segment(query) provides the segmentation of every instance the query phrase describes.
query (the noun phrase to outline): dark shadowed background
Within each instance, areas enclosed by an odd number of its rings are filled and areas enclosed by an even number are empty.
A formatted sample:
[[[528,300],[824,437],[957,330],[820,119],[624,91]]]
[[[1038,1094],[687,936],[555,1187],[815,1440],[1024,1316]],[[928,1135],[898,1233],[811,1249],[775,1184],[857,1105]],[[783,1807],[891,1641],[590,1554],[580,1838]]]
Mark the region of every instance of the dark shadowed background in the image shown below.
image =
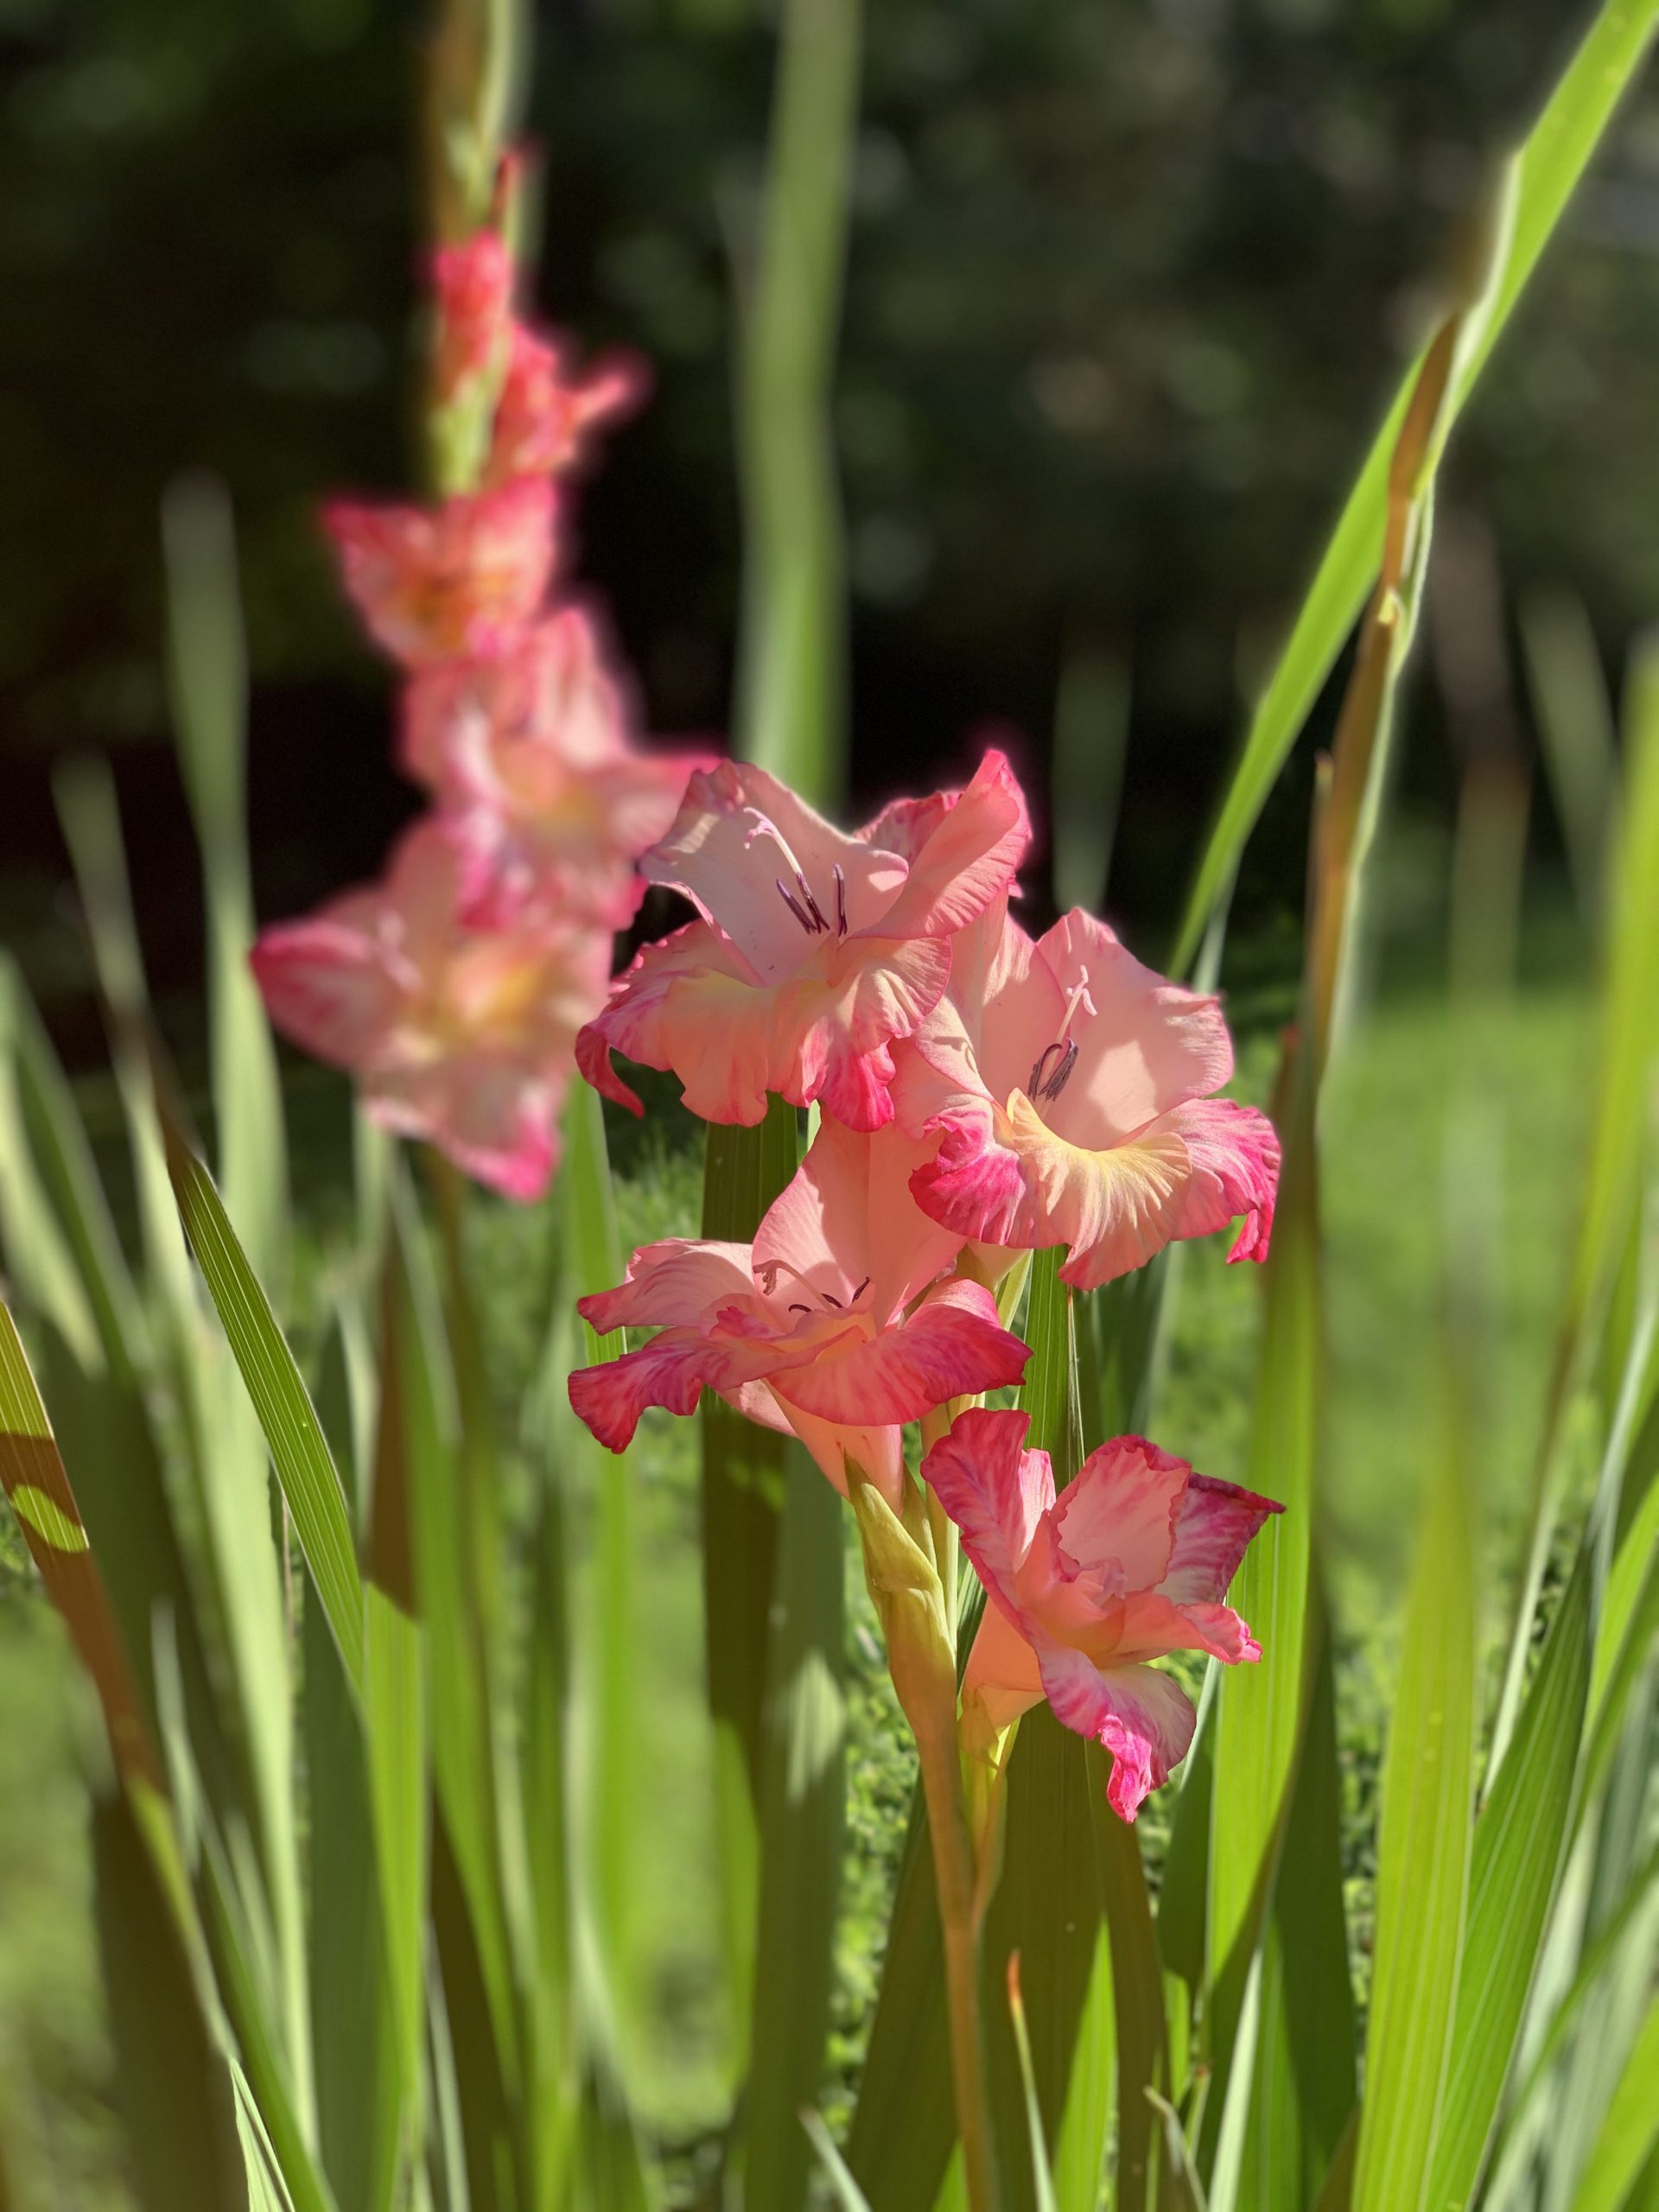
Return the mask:
[[[1425,318],[1446,230],[1488,156],[1529,120],[1586,11],[1531,0],[884,0],[871,10],[838,419],[853,590],[853,785],[861,801],[936,781],[983,724],[1013,724],[1038,789],[1067,658],[1128,675],[1128,780],[1109,903],[1153,953],[1163,942],[1250,690]],[[79,747],[114,752],[156,988],[188,1023],[202,956],[195,871],[166,731],[157,499],[176,471],[206,464],[229,482],[241,531],[253,673],[251,807],[261,914],[288,913],[376,867],[388,834],[416,804],[387,761],[391,687],[341,606],[313,518],[321,492],[407,482],[419,194],[414,133],[421,10],[366,0],[6,0],[0,183],[0,935],[20,951],[71,1058],[97,1053],[49,791],[53,760]],[[740,0],[543,0],[528,127],[548,156],[537,302],[593,346],[625,341],[655,365],[656,395],[582,494],[578,553],[664,733],[726,727],[737,578],[738,524],[731,431],[732,267],[751,226],[773,58],[766,11]],[[1505,589],[1563,582],[1584,598],[1610,663],[1659,601],[1652,421],[1659,395],[1659,98],[1628,112],[1458,436],[1452,494],[1490,523]],[[1299,895],[1307,748],[1253,846],[1240,918],[1268,925]],[[1440,798],[1449,782],[1432,683],[1421,682],[1405,754],[1405,800]],[[1534,835],[1546,861],[1556,833],[1544,807]]]

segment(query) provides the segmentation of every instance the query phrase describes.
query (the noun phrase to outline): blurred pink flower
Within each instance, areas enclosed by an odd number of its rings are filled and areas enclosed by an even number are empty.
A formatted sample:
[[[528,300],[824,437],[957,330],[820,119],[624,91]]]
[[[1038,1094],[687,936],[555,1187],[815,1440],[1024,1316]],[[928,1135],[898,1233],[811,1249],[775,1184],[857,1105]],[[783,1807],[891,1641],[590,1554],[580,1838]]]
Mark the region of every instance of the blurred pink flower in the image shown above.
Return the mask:
[[[441,825],[429,819],[404,836],[380,883],[336,897],[309,918],[264,930],[252,950],[252,964],[275,1026],[308,1052],[355,1073],[368,1115],[384,1127],[430,1141],[477,1179],[518,1199],[539,1196],[556,1163],[556,1117],[571,1075],[574,1035],[604,995],[610,960],[609,937],[589,927],[548,925],[478,932],[459,925],[459,865]]]
[[[648,377],[641,363],[620,359],[599,365],[581,378],[567,378],[559,342],[518,322],[512,331],[505,377],[497,406],[485,481],[499,486],[522,477],[565,474],[583,460],[590,437],[601,424],[634,409],[645,397]]]
[[[504,238],[494,230],[485,227],[463,242],[440,246],[431,257],[431,282],[436,315],[435,378],[439,404],[453,404],[491,372],[505,366],[514,286],[513,258]]]
[[[582,1072],[604,1094],[638,1110],[638,1099],[611,1068],[611,1049],[681,1078],[688,1107],[709,1121],[756,1124],[771,1090],[799,1105],[821,1101],[827,1113],[855,1129],[871,1132],[892,1120],[893,1043],[913,1034],[950,982],[952,938],[1006,893],[1029,836],[1024,799],[1004,758],[988,752],[966,789],[938,806],[910,854],[839,832],[763,770],[731,762],[693,776],[673,829],[641,861],[647,880],[683,891],[705,918],[644,949],[615,987],[610,1005],[578,1040]]]
[[[1132,957],[1106,925],[1074,909],[1036,943],[999,909],[957,940],[951,988],[924,1020],[899,1065],[893,1098],[907,1130],[939,1136],[936,1156],[919,1169],[912,1188],[924,1211],[967,1239],[1009,1250],[1068,1245],[1062,1280],[1090,1289],[1141,1265],[1170,1240],[1206,1235],[1244,1217],[1230,1259],[1266,1257],[1281,1152],[1272,1125],[1259,1110],[1210,1096],[1232,1076],[1232,1046],[1218,1001],[1163,980]]]
[[[346,586],[372,636],[394,659],[413,670],[458,657],[484,657],[501,652],[540,609],[554,569],[557,508],[555,488],[544,479],[524,479],[483,493],[454,497],[435,508],[336,501],[325,507],[323,521],[337,548]]]
[[[1244,1622],[1223,1601],[1249,1542],[1278,1504],[1242,1489],[1205,1478],[1139,1436],[1117,1438],[1094,1451],[1057,1500],[1049,1454],[1022,1449],[1030,1420],[1020,1412],[963,1411],[924,1462],[923,1475],[957,1526],[989,1599],[968,1662],[962,1692],[969,1734],[992,1739],[1020,1713],[1046,1698],[1062,1724],[1101,1743],[1114,1757],[1108,1801],[1126,1821],[1186,1752],[1196,1721],[1192,1706],[1179,1682],[1147,1662],[1179,1649],[1205,1652],[1228,1664],[1258,1660],[1261,1649]]]
[[[918,1151],[895,1129],[862,1137],[826,1119],[793,1180],[764,1217],[752,1245],[674,1238],[638,1249],[620,1287],[579,1300],[579,1311],[597,1331],[654,1325],[660,1332],[645,1347],[571,1376],[573,1407],[607,1447],[623,1450],[647,1406],[690,1414],[706,1387],[764,1426],[792,1428],[843,1495],[849,1456],[898,1509],[905,1482],[899,1427],[953,1398],[1019,1381],[1029,1351],[999,1323],[994,1297],[977,1283],[941,1277],[959,1243],[917,1213],[906,1188]]]
[[[499,656],[444,663],[415,675],[405,695],[402,758],[406,770],[435,794],[462,861],[462,917],[475,926],[499,927],[537,917],[582,918],[613,931],[631,921],[645,888],[635,863],[673,821],[691,771],[715,764],[711,753],[647,753],[632,743],[620,689],[607,669],[592,620],[582,609],[569,607],[526,628]]]

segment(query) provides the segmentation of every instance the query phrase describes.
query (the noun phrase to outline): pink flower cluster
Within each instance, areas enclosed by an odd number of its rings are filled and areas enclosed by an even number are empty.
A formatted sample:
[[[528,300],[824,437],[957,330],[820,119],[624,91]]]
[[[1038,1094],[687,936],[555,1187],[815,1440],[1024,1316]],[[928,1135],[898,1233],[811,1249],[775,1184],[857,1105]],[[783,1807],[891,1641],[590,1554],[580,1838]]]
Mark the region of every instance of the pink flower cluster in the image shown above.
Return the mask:
[[[466,455],[468,487],[429,506],[336,501],[324,512],[346,588],[372,636],[404,672],[400,765],[429,794],[430,809],[398,842],[379,881],[334,899],[312,916],[264,931],[252,960],[274,1023],[308,1051],[355,1072],[367,1112],[384,1126],[432,1141],[477,1179],[520,1199],[539,1195],[556,1166],[558,1117],[579,1031],[605,1004],[614,931],[631,922],[645,888],[635,862],[673,821],[690,771],[709,757],[643,752],[589,610],[557,589],[568,479],[599,427],[638,400],[641,378],[631,364],[571,377],[558,342],[517,315],[512,255],[499,229],[488,226],[434,256],[434,428],[443,450]]]
[[[749,1245],[670,1238],[635,1251],[622,1285],[578,1302],[594,1328],[653,1327],[649,1343],[571,1377],[574,1407],[603,1443],[620,1451],[648,1406],[689,1414],[707,1388],[760,1423],[794,1431],[843,1493],[851,1462],[899,1511],[906,1491],[902,1426],[1020,1380],[1030,1353],[1000,1317],[994,1287],[1025,1251],[1064,1246],[1063,1281],[1086,1290],[1139,1267],[1166,1244],[1243,1221],[1230,1258],[1266,1255],[1277,1178],[1279,1143],[1262,1113],[1214,1096],[1232,1075],[1232,1047],[1218,1002],[1148,971],[1098,922],[1076,911],[1034,941],[1007,912],[1030,834],[1026,803],[1006,760],[990,751],[964,790],[892,806],[859,832],[843,835],[763,771],[728,762],[692,776],[676,820],[641,860],[645,877],[683,893],[699,918],[641,951],[575,1041],[582,1071],[607,1097],[639,1110],[612,1053],[677,1076],[689,1107],[711,1122],[756,1124],[771,1094],[822,1110],[818,1134]],[[1247,1541],[1274,1507],[1129,1437],[1096,1451],[1057,1501],[1046,1454],[1023,1452],[1023,1414],[962,1411],[920,1471],[953,1520],[991,1598],[964,1683],[964,1726],[988,1742],[1037,1700],[1114,1753],[1111,1802],[1126,1819],[1186,1751],[1194,1717],[1184,1691],[1150,1662],[1182,1649],[1238,1662],[1260,1656],[1245,1626],[1222,1600]]]

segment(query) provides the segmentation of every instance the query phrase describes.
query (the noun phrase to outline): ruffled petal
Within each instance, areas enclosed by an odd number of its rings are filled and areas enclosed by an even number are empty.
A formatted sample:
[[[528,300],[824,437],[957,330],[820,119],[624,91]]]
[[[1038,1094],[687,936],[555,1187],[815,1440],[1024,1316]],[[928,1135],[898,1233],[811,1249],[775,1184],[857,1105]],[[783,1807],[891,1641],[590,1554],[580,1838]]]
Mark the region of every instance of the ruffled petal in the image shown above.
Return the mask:
[[[1166,1453],[1141,1436],[1124,1436],[1109,1440],[1091,1452],[1057,1501],[1053,1521],[1064,1554],[1077,1567],[1099,1572],[1103,1592],[1116,1595],[1158,1584],[1170,1564],[1174,1528],[1191,1474],[1187,1463]]]
[[[324,510],[324,523],[337,548],[346,586],[373,637],[394,659],[411,668],[452,658],[490,655],[504,649],[536,613],[547,590],[555,562],[556,499],[550,482],[529,478],[485,493],[454,497],[434,509],[336,501]]]
[[[976,1701],[992,1737],[1046,1696],[1035,1651],[1028,1639],[998,1603],[986,1606],[974,1639],[963,1678],[962,1694],[964,1720]]]
[[[1242,1215],[1240,1231],[1227,1255],[1229,1261],[1265,1261],[1268,1251],[1281,1160],[1281,1144],[1270,1122],[1259,1110],[1227,1100],[1211,1099],[1185,1104],[1171,1118],[1186,1147],[1192,1171],[1186,1212],[1179,1236],[1192,1236],[1210,1234]]]
[[[962,1543],[987,1590],[1017,1629],[1028,1618],[1019,1587],[1020,1575],[1033,1547],[1043,1516],[1054,1502],[1054,1483],[1048,1453],[1023,1448],[1030,1416],[1020,1412],[969,1408],[957,1414],[945,1437],[934,1446],[923,1462],[922,1475],[961,1534]]]
[[[757,1279],[781,1273],[849,1303],[857,1293],[879,1322],[889,1319],[952,1264],[962,1241],[920,1213],[909,1192],[909,1178],[931,1146],[906,1137],[894,1127],[862,1135],[827,1114],[796,1175],[768,1211],[756,1232],[753,1249]]]
[[[573,1371],[569,1379],[569,1396],[574,1410],[601,1443],[612,1452],[622,1452],[631,1441],[644,1411],[656,1406],[678,1414],[694,1412],[708,1377],[709,1350],[700,1332],[691,1328],[667,1328],[644,1347],[607,1362]]]
[[[1201,1652],[1229,1665],[1260,1660],[1261,1648],[1241,1617],[1228,1606],[1213,1604],[1174,1605],[1157,1590],[1134,1593],[1122,1605],[1113,1661],[1125,1664],[1149,1660],[1184,1649]]]
[[[1172,1554],[1158,1586],[1165,1596],[1183,1607],[1223,1600],[1250,1541],[1269,1516],[1284,1510],[1281,1503],[1230,1484],[1194,1473],[1176,1516]]]
[[[1082,1736],[1098,1741],[1113,1755],[1114,1765],[1107,1792],[1109,1805],[1123,1820],[1133,1821],[1145,1796],[1164,1783],[1190,1746],[1197,1717],[1189,1699],[1173,1677],[1144,1665],[1096,1669],[1082,1653],[1045,1643],[1038,1653],[1045,1688],[1057,1719]]]
[[[385,1049],[404,997],[372,934],[326,912],[312,918],[272,926],[261,933],[251,953],[251,963],[273,1026],[302,1049],[333,1065],[348,1068],[378,1056]]]

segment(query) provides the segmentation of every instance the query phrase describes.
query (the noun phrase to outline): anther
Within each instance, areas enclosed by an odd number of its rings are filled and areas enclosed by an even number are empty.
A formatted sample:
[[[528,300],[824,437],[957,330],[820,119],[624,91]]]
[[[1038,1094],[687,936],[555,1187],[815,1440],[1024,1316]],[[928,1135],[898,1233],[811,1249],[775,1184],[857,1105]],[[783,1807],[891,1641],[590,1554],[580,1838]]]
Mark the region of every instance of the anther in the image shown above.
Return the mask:
[[[849,1304],[855,1305],[865,1290],[868,1288],[872,1278],[867,1274],[852,1294]]]
[[[848,931],[845,879],[842,867],[838,863],[834,865],[832,872],[836,887],[836,933],[838,938],[844,938]]]
[[[823,1304],[839,1312],[842,1310],[842,1301],[832,1294],[826,1292],[822,1294]]]
[[[818,932],[828,933],[830,927],[803,873],[798,868],[796,872],[796,880],[802,897]]]
[[[791,1313],[798,1313],[811,1319],[812,1309],[805,1304],[798,1302],[791,1302],[785,1309]]]
[[[1079,1056],[1079,1047],[1074,1039],[1067,1042],[1058,1065],[1048,1077],[1043,1095],[1052,1101],[1057,1100],[1071,1078]]]
[[[776,878],[775,886],[780,895],[807,935],[816,935],[823,925],[821,916],[817,922],[781,879]]]

